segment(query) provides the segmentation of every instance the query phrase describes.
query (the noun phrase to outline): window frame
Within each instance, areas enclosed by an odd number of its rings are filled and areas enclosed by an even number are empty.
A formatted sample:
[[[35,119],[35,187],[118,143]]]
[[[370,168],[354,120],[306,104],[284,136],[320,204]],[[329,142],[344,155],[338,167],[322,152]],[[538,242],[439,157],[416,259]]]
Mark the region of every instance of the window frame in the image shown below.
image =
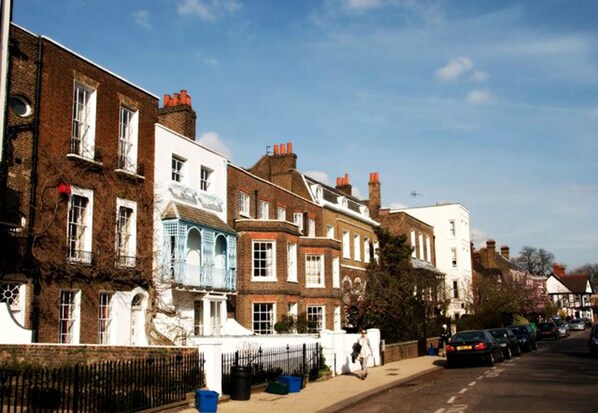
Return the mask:
[[[59,290],[59,320],[58,342],[61,344],[78,344],[80,337],[80,290],[64,289]]]
[[[98,294],[98,344],[105,344],[103,345],[111,344],[113,312],[112,300],[114,297],[114,292],[103,291]]]
[[[342,246],[343,258],[349,259],[351,258],[350,243],[350,232],[346,230],[342,230]]]
[[[305,254],[305,282],[306,288],[325,288],[325,258],[324,254]],[[311,273],[309,272],[315,269],[315,272]]]
[[[324,305],[309,305],[309,303],[306,307],[306,314],[307,322],[308,334],[316,334],[325,329],[325,314],[326,314]],[[311,328],[310,325],[315,320],[317,327],[315,328]],[[311,314],[314,309],[320,310],[315,312],[315,314]]]
[[[360,234],[354,234],[353,237],[353,259],[356,261],[361,261],[361,238]]]
[[[276,322],[276,302],[252,302],[252,318],[251,322],[252,330],[255,334],[266,335],[270,335],[274,334],[274,325]],[[266,314],[269,316],[265,319],[256,319],[256,314]],[[265,322],[269,324],[267,328],[256,328],[256,325],[265,324]],[[256,306],[264,306],[264,308],[256,309]]]
[[[138,110],[129,107],[121,104],[119,112],[119,133],[118,158],[118,168],[131,173],[137,173],[137,157],[138,135]]]
[[[298,263],[297,259],[298,257],[297,253],[298,249],[297,244],[293,243],[287,243],[287,281],[289,282],[298,283]]]
[[[295,212],[293,215],[293,223],[298,226],[298,231],[299,229],[300,234],[304,234],[304,220],[303,213],[299,212]]]
[[[72,263],[79,263],[90,264],[92,261],[93,220],[93,190],[76,187],[71,187],[71,196],[69,197],[67,209],[67,225],[66,240],[67,250],[66,254],[67,260]],[[75,203],[82,202],[85,200],[85,205],[82,206]],[[76,215],[76,211],[79,211]]]
[[[276,281],[276,241],[272,240],[252,240],[252,264],[251,281]],[[264,249],[265,257],[256,257],[256,250],[256,246],[261,244],[266,245],[270,245],[270,249]],[[265,261],[266,263],[265,267],[256,266],[256,261]],[[266,275],[256,275],[257,270],[266,272]],[[271,261],[269,267],[267,261]]]
[[[200,191],[210,193],[211,191],[212,182],[213,178],[213,172],[215,172],[211,169],[203,165],[200,168]]]
[[[269,218],[269,207],[270,205],[268,201],[264,200],[259,200],[259,219],[266,220],[270,219]]]
[[[117,198],[116,215],[116,233],[115,242],[116,262],[119,267],[126,267],[130,268],[136,266],[137,234],[137,202],[120,198]],[[124,245],[121,244],[122,238],[121,232],[122,226],[122,219],[121,210],[131,211],[126,227],[127,230],[125,234],[126,238]]]
[[[176,182],[180,184],[184,183],[185,179],[185,168],[187,160],[179,155],[172,154],[171,159],[171,181]]]
[[[70,153],[93,161],[95,157],[95,138],[96,120],[97,92],[95,88],[79,81],[75,80],[73,90],[73,104],[72,108]]]
[[[286,208],[282,206],[277,206],[277,219],[281,221],[286,221]]]
[[[250,196],[247,192],[243,191],[239,191],[239,213],[241,216],[250,217],[250,205],[251,203]]]

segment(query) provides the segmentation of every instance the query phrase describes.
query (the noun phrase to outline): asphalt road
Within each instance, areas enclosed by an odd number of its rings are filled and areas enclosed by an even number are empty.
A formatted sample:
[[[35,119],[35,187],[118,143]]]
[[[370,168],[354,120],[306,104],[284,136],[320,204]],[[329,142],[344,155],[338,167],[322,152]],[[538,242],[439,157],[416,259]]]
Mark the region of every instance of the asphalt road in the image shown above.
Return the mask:
[[[587,341],[589,330],[582,332],[572,332],[570,337],[556,341],[540,340],[538,350],[496,364],[493,368],[478,366],[440,370],[377,395],[343,411],[343,413],[429,412],[433,413],[482,412],[551,412],[598,412],[598,359],[589,357],[587,351]]]

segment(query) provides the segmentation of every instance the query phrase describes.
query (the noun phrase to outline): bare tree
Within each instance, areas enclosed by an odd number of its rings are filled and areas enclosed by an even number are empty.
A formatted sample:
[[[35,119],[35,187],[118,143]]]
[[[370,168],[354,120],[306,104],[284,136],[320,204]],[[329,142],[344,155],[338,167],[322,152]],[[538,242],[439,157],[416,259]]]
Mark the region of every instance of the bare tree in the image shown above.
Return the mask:
[[[523,270],[529,272],[530,274],[547,277],[551,272],[552,266],[554,262],[554,254],[542,248],[537,248],[529,246],[524,246],[520,252],[518,257],[514,259],[515,263]]]
[[[591,284],[595,292],[598,293],[598,263],[592,264],[589,263],[575,269],[572,273],[579,274],[584,274],[588,275]]]

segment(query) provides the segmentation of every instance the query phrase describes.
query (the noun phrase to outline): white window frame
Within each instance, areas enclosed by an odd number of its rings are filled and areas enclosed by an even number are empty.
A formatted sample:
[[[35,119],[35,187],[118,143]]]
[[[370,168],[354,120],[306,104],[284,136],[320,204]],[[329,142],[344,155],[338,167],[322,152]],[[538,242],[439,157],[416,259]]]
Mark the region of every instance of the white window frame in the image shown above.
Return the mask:
[[[431,241],[430,236],[426,236],[426,253],[427,251],[426,257],[426,261],[431,262],[432,262],[431,247]]]
[[[99,293],[98,300],[98,344],[105,344],[103,345],[111,344],[112,331],[113,309],[112,301],[114,297],[114,292],[103,291]]]
[[[309,218],[308,221],[308,236],[311,237],[315,237],[316,235],[316,220],[311,218]]]
[[[288,306],[288,312],[287,314],[296,318],[298,315],[298,305],[295,301],[295,303],[289,303]]]
[[[250,217],[250,195],[243,191],[239,191],[239,214],[246,217]]]
[[[418,234],[419,250],[419,259],[423,261],[424,259],[424,249],[423,234],[421,233]]]
[[[252,305],[252,331],[257,334],[261,334],[266,335],[274,334],[274,325],[276,322],[276,303],[270,302],[253,302]],[[267,319],[256,319],[256,314],[265,314],[270,317]],[[255,324],[262,325],[267,323],[269,327],[261,326],[257,329]],[[256,309],[256,305],[257,306],[261,307]]]
[[[451,264],[452,268],[457,268],[458,266],[457,248],[451,248],[450,252],[451,254]]]
[[[306,313],[308,322],[308,333],[314,334],[319,332],[325,329],[325,306],[319,305],[307,305],[306,309]],[[311,328],[309,327],[312,321],[315,321],[317,326],[316,328]]]
[[[378,263],[379,255],[378,251],[379,249],[379,242],[377,241],[375,242],[374,243],[374,258]]]
[[[371,242],[369,238],[365,238],[364,241],[364,261],[365,263],[369,263],[371,259],[371,250],[370,252],[371,246]]]
[[[340,258],[338,257],[333,257],[332,260],[332,284],[333,288],[338,289],[340,289]]]
[[[59,333],[58,342],[61,344],[78,344],[80,341],[80,290],[60,290],[59,295]]]
[[[202,165],[200,168],[200,191],[207,192],[211,192],[212,179],[213,175],[213,170],[207,167]]]
[[[326,237],[329,239],[334,239],[335,237],[335,229],[333,225],[326,225]]]
[[[204,336],[204,322],[203,318],[204,314],[204,300],[194,300],[193,306],[194,310],[193,315],[193,331],[195,336]]]
[[[179,183],[184,183],[185,181],[186,159],[178,155],[172,154],[171,159],[171,181]]]
[[[125,267],[135,267],[136,263],[136,255],[137,247],[136,243],[137,225],[137,203],[134,201],[118,198],[117,197],[116,206],[116,242],[115,246],[116,254],[116,262],[118,266]],[[123,223],[121,213],[124,209],[131,212],[127,222]]]
[[[353,239],[353,259],[356,261],[361,261],[361,236],[358,234],[354,234]]]
[[[452,285],[453,294],[452,295],[454,299],[459,299],[459,284],[457,280],[453,280]]]
[[[286,221],[286,208],[282,206],[278,206],[277,209],[277,219],[281,221]]]
[[[276,281],[276,242],[272,240],[252,240],[252,281]],[[266,246],[269,245],[270,247],[263,250],[264,257],[257,257],[256,255],[262,251],[262,247]],[[265,266],[256,266],[256,262],[266,261]],[[257,272],[262,272],[262,271],[266,273],[263,275],[256,275]],[[256,247],[261,249],[256,250]]]
[[[350,235],[349,231],[343,230],[342,233],[342,242],[343,258],[351,259],[350,250]]]
[[[298,227],[299,232],[302,234],[303,234],[304,230],[303,226],[304,222],[303,217],[303,213],[294,213],[293,216],[293,221]]]
[[[95,156],[95,135],[96,113],[96,91],[94,88],[77,81],[74,82],[71,143],[71,153],[88,159],[93,160]]]
[[[297,258],[297,244],[291,243],[287,243],[287,282],[298,282]]]
[[[450,237],[456,237],[456,224],[454,219],[450,219],[452,220],[449,220],[449,233]]]
[[[305,254],[305,278],[306,288],[321,288],[325,287],[325,256],[322,254]]]
[[[90,264],[92,260],[93,219],[93,190],[76,187],[71,187],[72,192],[68,202],[67,225],[67,261]],[[86,200],[84,209],[78,204]]]
[[[131,173],[137,173],[138,130],[138,111],[134,109],[122,105],[120,106],[119,127],[118,168]]]
[[[266,220],[270,219],[269,218],[269,202],[264,200],[260,200],[259,203],[260,210],[259,211],[259,219]]]
[[[410,238],[412,250],[412,258],[416,258],[417,254],[416,235],[415,230],[411,230],[410,233]]]
[[[337,305],[338,306],[334,306],[334,331],[338,331],[342,329],[341,314],[341,307]]]

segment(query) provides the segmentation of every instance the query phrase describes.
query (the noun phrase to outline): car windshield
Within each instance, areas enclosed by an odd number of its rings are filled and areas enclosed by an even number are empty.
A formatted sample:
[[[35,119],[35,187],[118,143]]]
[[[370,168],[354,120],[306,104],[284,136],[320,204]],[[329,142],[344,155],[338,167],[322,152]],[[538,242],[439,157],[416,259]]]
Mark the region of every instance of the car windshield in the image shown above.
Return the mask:
[[[513,326],[509,327],[514,333],[519,334],[527,334],[528,332],[528,330],[526,326]]]

